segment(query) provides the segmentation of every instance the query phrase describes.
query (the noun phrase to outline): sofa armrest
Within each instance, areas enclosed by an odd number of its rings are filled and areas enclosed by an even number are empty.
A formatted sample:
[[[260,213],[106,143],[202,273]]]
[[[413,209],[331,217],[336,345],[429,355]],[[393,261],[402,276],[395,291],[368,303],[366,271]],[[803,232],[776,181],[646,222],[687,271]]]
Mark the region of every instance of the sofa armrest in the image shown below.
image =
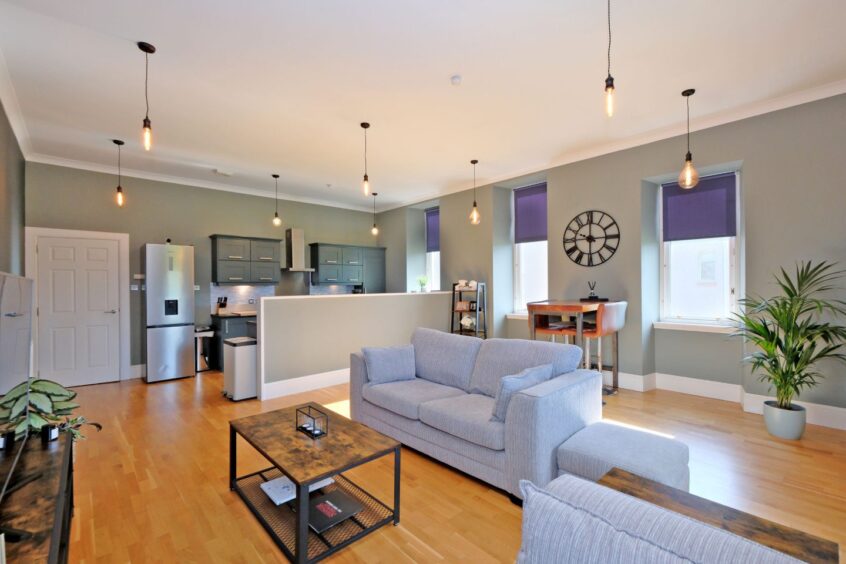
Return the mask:
[[[517,496],[521,495],[519,485],[520,480],[526,479],[541,487],[557,477],[557,449],[569,437],[586,426],[600,420],[602,416],[602,377],[600,373],[592,370],[575,370],[521,391],[512,397],[507,410],[505,424],[506,473],[509,492]]]
[[[360,420],[360,414],[363,400],[362,393],[363,386],[368,382],[367,369],[362,353],[350,353],[350,381],[349,385],[350,401],[350,415],[352,420]]]

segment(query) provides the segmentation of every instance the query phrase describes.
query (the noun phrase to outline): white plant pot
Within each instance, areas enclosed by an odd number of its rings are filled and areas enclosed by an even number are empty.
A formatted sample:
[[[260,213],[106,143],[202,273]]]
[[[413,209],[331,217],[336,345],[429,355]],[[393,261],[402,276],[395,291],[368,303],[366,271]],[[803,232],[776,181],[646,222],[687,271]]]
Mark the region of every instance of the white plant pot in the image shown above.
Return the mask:
[[[804,407],[794,404],[788,409],[779,408],[776,401],[770,400],[764,402],[763,411],[764,418],[768,432],[777,437],[790,440],[797,440],[801,438],[805,430],[806,418],[806,411]]]

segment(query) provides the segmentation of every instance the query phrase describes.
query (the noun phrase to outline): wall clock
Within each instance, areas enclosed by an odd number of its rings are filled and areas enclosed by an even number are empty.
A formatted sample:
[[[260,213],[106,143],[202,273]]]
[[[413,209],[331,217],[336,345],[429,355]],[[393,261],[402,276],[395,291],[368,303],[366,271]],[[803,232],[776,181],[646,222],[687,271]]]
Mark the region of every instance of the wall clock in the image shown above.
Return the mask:
[[[620,242],[620,229],[615,220],[607,213],[595,210],[590,210],[578,214],[566,227],[563,237],[563,248],[568,257],[578,265],[590,267],[597,266],[607,261],[615,254]]]

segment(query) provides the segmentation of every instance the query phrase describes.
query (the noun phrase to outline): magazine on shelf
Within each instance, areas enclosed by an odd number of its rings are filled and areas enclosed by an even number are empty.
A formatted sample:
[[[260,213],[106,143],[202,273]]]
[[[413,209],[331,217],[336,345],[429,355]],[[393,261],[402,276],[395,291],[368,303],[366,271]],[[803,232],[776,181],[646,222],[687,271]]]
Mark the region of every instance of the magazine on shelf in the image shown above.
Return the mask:
[[[281,477],[261,483],[260,487],[271,500],[274,504],[278,506],[292,500],[296,497],[296,488],[293,482],[285,476]],[[327,478],[309,486],[309,493],[334,483],[334,478]]]
[[[354,498],[338,489],[316,497],[310,500],[308,519],[310,527],[317,533],[321,533],[353,516],[362,510],[363,506]]]

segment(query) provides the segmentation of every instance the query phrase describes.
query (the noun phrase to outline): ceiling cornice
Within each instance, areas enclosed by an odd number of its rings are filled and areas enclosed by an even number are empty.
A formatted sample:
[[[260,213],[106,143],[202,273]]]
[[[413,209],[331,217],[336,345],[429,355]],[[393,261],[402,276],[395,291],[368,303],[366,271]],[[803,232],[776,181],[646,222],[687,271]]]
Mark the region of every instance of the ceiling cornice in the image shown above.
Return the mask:
[[[14,88],[3,51],[0,48],[0,102],[5,110],[6,115],[25,159],[32,153],[31,143],[31,139],[18,102],[18,98]]]
[[[128,177],[180,185],[183,186],[217,190],[273,199],[274,195],[262,190],[246,187],[198,180],[191,178],[153,173],[133,169],[121,168],[122,177]],[[117,168],[98,164],[36,153],[31,153],[27,159],[28,162],[52,165],[112,175],[117,175]],[[298,197],[279,191],[279,200],[339,208],[367,213],[372,213],[372,208],[364,206],[355,206],[324,200]]]

